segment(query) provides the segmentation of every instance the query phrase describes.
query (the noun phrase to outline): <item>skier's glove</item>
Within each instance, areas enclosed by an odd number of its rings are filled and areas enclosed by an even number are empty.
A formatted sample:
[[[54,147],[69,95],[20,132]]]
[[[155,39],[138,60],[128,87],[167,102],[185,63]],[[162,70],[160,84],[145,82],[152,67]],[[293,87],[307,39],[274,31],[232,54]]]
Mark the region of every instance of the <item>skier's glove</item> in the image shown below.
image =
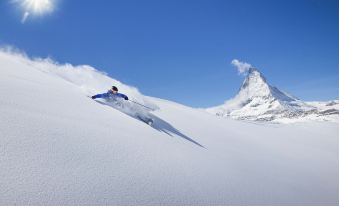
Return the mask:
[[[124,97],[125,100],[128,100],[128,97]]]
[[[93,99],[95,99],[95,96],[90,97]]]

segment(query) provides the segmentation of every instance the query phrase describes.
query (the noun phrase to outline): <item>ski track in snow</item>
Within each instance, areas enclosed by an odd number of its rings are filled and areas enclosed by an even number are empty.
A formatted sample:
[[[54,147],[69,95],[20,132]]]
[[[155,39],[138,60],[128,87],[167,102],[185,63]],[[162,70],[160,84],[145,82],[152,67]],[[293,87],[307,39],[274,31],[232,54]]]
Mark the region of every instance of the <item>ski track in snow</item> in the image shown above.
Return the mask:
[[[257,124],[216,117],[204,111],[184,106],[170,101],[144,96],[136,89],[112,79],[88,67],[74,67],[70,65],[59,65],[43,60],[33,61],[19,55],[0,51],[0,205],[249,205],[253,206],[276,205],[317,205],[330,206],[339,205],[339,155],[338,124],[330,122],[310,122],[287,125],[281,124]],[[141,102],[158,109],[150,114],[156,121],[152,127],[107,105],[102,105],[85,96],[107,90],[112,84],[118,84],[121,91]]]

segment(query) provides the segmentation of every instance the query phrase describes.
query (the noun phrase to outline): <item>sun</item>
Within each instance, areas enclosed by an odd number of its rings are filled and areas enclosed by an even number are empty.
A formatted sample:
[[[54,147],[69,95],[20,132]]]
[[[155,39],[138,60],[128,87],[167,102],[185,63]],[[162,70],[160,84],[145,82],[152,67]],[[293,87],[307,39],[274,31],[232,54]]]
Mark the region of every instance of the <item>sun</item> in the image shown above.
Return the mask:
[[[15,3],[19,4],[24,13],[21,21],[24,23],[30,15],[42,16],[46,14],[51,13],[55,10],[55,6],[56,0],[13,0],[15,1]]]
[[[21,3],[24,9],[28,12],[32,14],[38,15],[42,15],[47,13],[51,13],[54,9],[54,3],[56,3],[52,0],[22,0],[22,3]]]

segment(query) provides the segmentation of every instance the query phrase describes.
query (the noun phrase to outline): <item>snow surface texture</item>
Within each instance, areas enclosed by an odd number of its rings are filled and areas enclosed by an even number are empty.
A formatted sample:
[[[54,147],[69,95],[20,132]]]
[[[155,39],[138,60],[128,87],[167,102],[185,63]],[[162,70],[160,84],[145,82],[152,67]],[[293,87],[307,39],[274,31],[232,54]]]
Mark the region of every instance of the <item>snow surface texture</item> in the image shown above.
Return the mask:
[[[318,102],[308,103],[304,102],[293,96],[279,90],[279,89],[268,84],[264,76],[256,69],[252,67],[250,68],[246,77],[237,95],[233,99],[226,101],[224,105],[219,106],[207,109],[207,111],[218,116],[228,116],[236,119],[262,121],[269,121],[283,123],[290,123],[294,122],[318,120],[323,121],[336,121],[339,113],[339,101],[333,101],[325,103]]]
[[[91,68],[82,66],[59,65],[49,62],[34,61],[18,55],[0,51],[0,205],[157,205],[243,205],[258,206],[301,205],[332,206],[339,205],[339,153],[338,124],[330,122],[319,122],[288,124],[265,124],[251,123],[216,117],[200,110],[191,108],[169,101],[144,96],[132,87],[120,83],[121,92],[125,92],[139,100],[158,107],[152,114],[155,121],[152,127],[105,104],[100,104],[86,96],[104,90],[117,82]]]

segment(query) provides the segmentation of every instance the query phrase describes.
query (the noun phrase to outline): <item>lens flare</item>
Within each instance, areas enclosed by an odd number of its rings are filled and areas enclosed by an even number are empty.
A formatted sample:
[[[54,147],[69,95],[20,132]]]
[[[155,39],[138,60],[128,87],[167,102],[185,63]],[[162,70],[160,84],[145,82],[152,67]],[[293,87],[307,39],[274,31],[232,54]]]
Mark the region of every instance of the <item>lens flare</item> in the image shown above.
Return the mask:
[[[51,0],[23,0],[22,3],[23,8],[25,8],[26,12],[28,12],[32,14],[42,15],[48,13],[52,12],[54,9],[54,2]]]
[[[55,0],[14,0],[15,3],[19,4],[21,8],[22,8],[24,13],[23,12],[22,23],[23,23],[27,20],[30,15],[35,15],[42,16],[46,14],[51,13],[54,11],[55,7]]]

